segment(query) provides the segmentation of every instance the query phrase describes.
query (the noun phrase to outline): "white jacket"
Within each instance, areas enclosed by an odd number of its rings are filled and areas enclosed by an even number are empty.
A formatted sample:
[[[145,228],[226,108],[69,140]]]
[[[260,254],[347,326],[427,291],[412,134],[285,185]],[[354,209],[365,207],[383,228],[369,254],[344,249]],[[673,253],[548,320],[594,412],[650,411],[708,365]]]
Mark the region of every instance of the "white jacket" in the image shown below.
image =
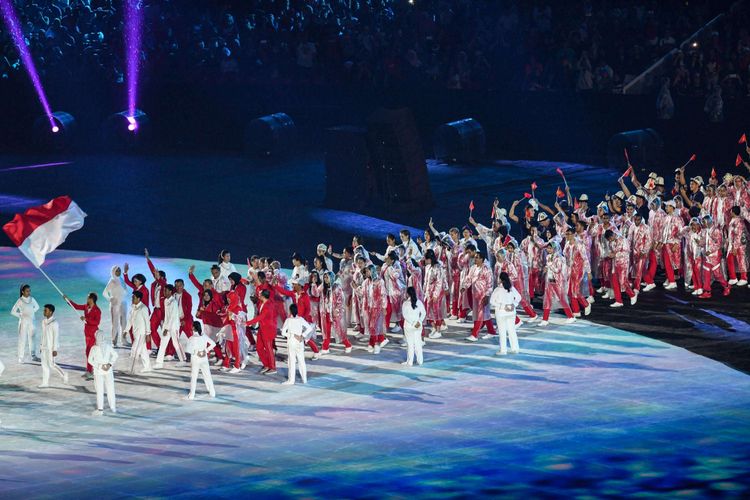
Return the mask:
[[[149,313],[145,305],[141,302],[131,308],[128,318],[127,326],[124,331],[128,331],[132,328],[134,336],[149,335],[151,334]]]
[[[181,308],[180,308],[176,297],[173,295],[165,300],[164,305],[164,313],[163,326],[162,324],[163,331],[167,331],[171,333],[179,333],[181,324],[180,323],[180,318]]]
[[[201,358],[197,356],[197,353],[202,351],[207,353],[215,347],[216,343],[206,335],[203,334],[199,335],[195,334],[187,340],[186,349],[185,348],[186,353],[191,355],[191,361],[197,362],[208,358],[206,357]]]
[[[121,303],[125,298],[126,290],[123,283],[122,278],[116,276],[114,272],[119,266],[113,266],[111,270],[111,275],[110,279],[102,293],[103,297],[111,303]]]
[[[285,321],[282,327],[282,335],[287,338],[290,345],[293,343],[298,343],[294,336],[302,336],[305,341],[309,339],[314,331],[313,326],[300,316],[294,317],[289,316]]]
[[[515,316],[516,312],[516,306],[521,302],[521,296],[515,287],[511,287],[511,291],[507,291],[501,284],[493,292],[490,298],[490,306],[493,307],[497,316],[506,316],[511,315]]]
[[[52,351],[57,351],[59,347],[58,339],[59,335],[59,324],[54,316],[47,318],[42,319],[42,334],[40,344],[40,349]]]
[[[114,369],[114,365],[119,356],[110,343],[105,341],[103,344],[96,344],[91,349],[88,358],[88,362],[94,369],[94,373],[98,375],[106,375],[113,374]],[[106,371],[102,369],[102,365],[106,364],[111,364],[112,366]]]
[[[407,297],[402,306],[402,314],[404,321],[404,329],[412,333],[419,331],[421,332],[423,323],[426,316],[426,313],[424,305],[421,301],[417,300],[416,308],[413,308],[411,304],[411,300]],[[420,323],[419,329],[414,326],[416,323]]]
[[[41,308],[33,297],[26,298],[24,297],[19,297],[11,310],[11,315],[18,318],[20,320],[33,320],[35,312]]]

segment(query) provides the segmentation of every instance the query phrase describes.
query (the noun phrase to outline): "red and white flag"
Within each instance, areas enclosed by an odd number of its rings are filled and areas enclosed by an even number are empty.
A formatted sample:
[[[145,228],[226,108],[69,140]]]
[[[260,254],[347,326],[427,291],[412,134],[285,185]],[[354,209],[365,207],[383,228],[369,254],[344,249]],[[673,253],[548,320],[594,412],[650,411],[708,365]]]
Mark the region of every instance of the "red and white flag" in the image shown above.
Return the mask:
[[[43,205],[30,208],[22,214],[16,214],[13,220],[4,225],[3,229],[12,241],[19,249],[37,268],[44,263],[46,256],[62,244],[70,233],[83,227],[86,215],[74,201],[69,196],[60,196]]]

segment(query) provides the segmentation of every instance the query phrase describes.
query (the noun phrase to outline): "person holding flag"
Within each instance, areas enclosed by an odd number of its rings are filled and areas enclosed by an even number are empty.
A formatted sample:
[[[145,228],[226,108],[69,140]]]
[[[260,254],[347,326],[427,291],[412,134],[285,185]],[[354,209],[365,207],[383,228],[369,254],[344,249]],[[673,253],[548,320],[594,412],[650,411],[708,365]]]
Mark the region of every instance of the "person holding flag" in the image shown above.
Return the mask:
[[[97,296],[93,291],[87,295],[86,305],[78,304],[72,301],[67,295],[63,295],[64,300],[76,310],[85,313],[80,318],[84,323],[85,348],[86,358],[87,360],[91,349],[96,344],[96,333],[99,327],[101,320],[101,312],[97,304]],[[86,367],[86,371],[83,375],[88,381],[94,378],[92,366],[87,362]]]

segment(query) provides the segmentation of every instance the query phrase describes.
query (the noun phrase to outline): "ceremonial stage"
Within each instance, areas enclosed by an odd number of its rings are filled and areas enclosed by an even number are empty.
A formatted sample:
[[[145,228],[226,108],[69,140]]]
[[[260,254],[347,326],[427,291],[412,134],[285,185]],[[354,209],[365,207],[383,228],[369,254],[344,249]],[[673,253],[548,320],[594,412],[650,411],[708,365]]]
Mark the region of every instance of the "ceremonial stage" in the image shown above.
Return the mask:
[[[637,334],[586,321],[564,326],[558,316],[547,329],[524,325],[520,331],[522,354],[499,358],[490,342],[466,343],[467,325],[452,324],[443,339],[427,341],[424,367],[404,368],[400,363],[406,355],[395,334],[380,355],[369,354],[361,343],[347,356],[339,345],[317,362],[308,360],[309,384],[284,387],[285,363],[274,377],[257,375],[258,364],[235,376],[214,372],[218,398],[210,400],[200,384],[196,401],[182,400],[188,389],[189,369],[166,363],[167,368],[144,376],[130,376],[127,350],[119,349],[116,377],[118,413],[93,418],[94,385],[82,379],[84,345],[81,321],[15,248],[1,248],[0,253],[0,297],[3,304],[13,304],[19,282],[30,283],[38,303],[57,303],[61,330],[60,365],[70,374],[70,386],[53,377],[51,389],[37,389],[42,374],[38,364],[17,365],[15,317],[0,315],[0,357],[8,368],[0,380],[0,490],[3,498],[166,497],[235,497],[239,494],[305,498],[442,496],[607,495],[669,492],[673,494],[743,496],[750,482],[750,376],[712,360]],[[128,261],[135,270],[146,269],[141,256],[57,250],[44,267],[70,297],[79,298],[104,287],[110,266]],[[171,279],[186,276],[189,260],[154,258]],[[198,277],[209,274],[207,261],[195,271]],[[102,301],[105,332],[110,327],[106,306]]]

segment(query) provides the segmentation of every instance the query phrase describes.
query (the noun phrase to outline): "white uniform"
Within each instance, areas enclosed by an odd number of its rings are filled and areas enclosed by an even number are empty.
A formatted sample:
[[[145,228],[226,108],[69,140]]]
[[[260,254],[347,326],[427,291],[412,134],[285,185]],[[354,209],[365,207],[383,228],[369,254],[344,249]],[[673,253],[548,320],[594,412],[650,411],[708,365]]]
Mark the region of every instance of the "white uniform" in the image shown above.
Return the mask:
[[[179,342],[180,326],[181,326],[180,315],[182,311],[176,296],[172,295],[164,301],[164,317],[162,325],[161,340],[157,356],[155,363],[155,367],[160,368],[163,366],[164,356],[168,345],[171,341],[180,361],[184,363],[185,359],[182,347]]]
[[[411,299],[407,297],[402,306],[402,313],[404,324],[404,334],[407,344],[407,357],[405,365],[412,366],[415,354],[418,366],[423,364],[423,353],[422,348],[423,342],[421,336],[423,328],[423,323],[426,316],[426,311],[424,305],[421,301],[417,300],[416,308],[412,307]],[[419,323],[419,327],[414,326]]]
[[[102,296],[109,301],[109,307],[111,319],[112,331],[112,339],[114,345],[123,344],[123,335],[125,331],[125,326],[127,322],[127,305],[125,301],[126,291],[122,279],[114,274],[118,266],[113,266],[111,270],[111,276],[109,281],[103,291]]]
[[[221,275],[217,278],[211,278],[212,284],[215,291],[219,293],[223,293],[228,292],[231,288],[231,283],[226,276]]]
[[[191,355],[191,375],[190,390],[188,399],[194,399],[199,372],[203,373],[204,382],[211,398],[216,397],[208,360],[208,353],[213,349],[216,344],[212,339],[205,335],[192,334],[194,335],[187,340],[186,352]]]
[[[282,335],[287,338],[288,354],[288,383],[294,384],[296,377],[296,370],[298,369],[303,383],[307,383],[307,375],[304,354],[304,348],[306,340],[314,333],[315,327],[302,318],[298,316],[296,317],[288,317],[285,321],[282,327]],[[302,336],[302,342],[295,338],[297,336]]]
[[[221,277],[228,278],[228,276],[232,273],[237,271],[236,267],[231,263],[221,262],[219,265],[220,269]]]
[[[521,296],[514,286],[509,292],[501,285],[494,290],[490,298],[490,306],[495,310],[495,316],[499,331],[500,353],[507,354],[507,339],[509,339],[512,353],[519,353],[519,347],[515,324],[516,316],[516,308],[521,300]]]
[[[104,339],[103,335],[97,339],[97,344],[91,348],[87,362],[93,366],[94,382],[96,393],[97,410],[103,410],[104,391],[106,390],[108,402],[111,410],[116,413],[116,402],[114,384],[114,365],[118,357],[117,353],[109,341]],[[109,369],[103,369],[106,364],[111,365]]]
[[[32,357],[37,355],[34,347],[34,315],[39,309],[39,305],[33,297],[20,297],[11,310],[11,314],[19,319],[18,330],[18,355],[19,363],[23,362],[25,358],[25,348],[28,343],[29,353]]]
[[[151,372],[151,366],[148,352],[146,348],[146,338],[151,335],[150,320],[147,307],[140,301],[138,304],[132,307],[128,316],[128,320],[125,331],[128,331],[132,328],[134,339],[131,349],[131,355],[132,361],[131,372],[134,372],[135,363],[139,357],[143,365],[143,372]]]
[[[42,374],[42,383],[40,387],[48,387],[50,372],[52,370],[59,374],[63,381],[67,382],[67,376],[63,371],[55,362],[53,352],[58,350],[59,346],[59,324],[56,318],[53,316],[42,320],[42,330],[40,343],[40,347]]]

